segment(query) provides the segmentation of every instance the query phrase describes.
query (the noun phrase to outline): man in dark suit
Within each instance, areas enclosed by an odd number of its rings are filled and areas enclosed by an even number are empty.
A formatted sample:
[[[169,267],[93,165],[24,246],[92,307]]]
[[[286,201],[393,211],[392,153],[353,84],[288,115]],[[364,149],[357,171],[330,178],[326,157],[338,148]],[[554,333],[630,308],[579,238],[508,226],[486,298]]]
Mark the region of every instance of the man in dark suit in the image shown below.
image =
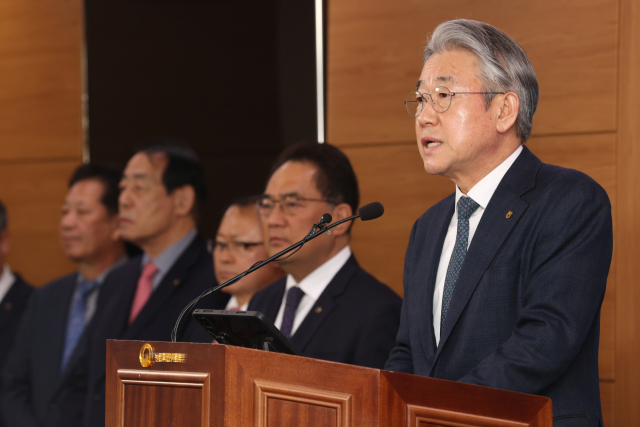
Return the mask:
[[[10,249],[9,233],[7,227],[7,213],[4,204],[0,201],[0,348],[4,349],[0,353],[0,373],[6,362],[9,352],[12,347],[19,323],[26,308],[28,299],[34,289],[26,283],[18,274],[12,272],[8,265],[5,261]],[[0,427],[6,426],[3,419],[1,406],[0,409]],[[2,393],[2,380],[0,377],[0,393]]]
[[[92,333],[87,367],[89,388],[83,425],[94,427],[105,423],[105,391],[106,339],[169,341],[176,319],[185,306],[205,290],[215,285],[212,260],[203,241],[198,237],[196,227],[199,211],[205,201],[206,193],[203,167],[192,150],[181,144],[169,141],[159,141],[137,152],[127,163],[120,185],[121,192],[119,200],[120,230],[124,239],[137,245],[143,250],[143,254],[134,258],[113,273],[105,282],[103,292]],[[184,319],[178,334],[178,341],[212,342],[211,336],[188,315]],[[223,309],[230,296],[222,293],[216,293],[202,300],[199,307]]]
[[[84,405],[84,396],[77,396],[77,378],[73,372],[86,349],[86,329],[95,311],[102,283],[109,272],[120,263],[124,262],[124,246],[119,237],[117,217],[117,207],[119,172],[96,165],[87,164],[79,167],[70,179],[68,192],[63,203],[59,232],[65,255],[77,264],[78,268],[76,272],[53,281],[33,293],[17,334],[15,344],[3,373],[4,382],[2,396],[2,405],[7,426],[63,426],[74,425],[73,419],[77,421]]]
[[[253,296],[248,309],[263,312],[305,356],[369,367],[382,368],[394,344],[394,338],[398,328],[401,300],[393,291],[360,268],[349,248],[351,223],[346,223],[332,229],[330,235],[323,235],[307,243],[296,253],[277,262],[288,275]],[[300,143],[284,151],[276,163],[263,196],[258,203],[258,211],[264,224],[266,245],[269,255],[273,255],[305,237],[325,212],[331,214],[334,222],[352,215],[357,210],[359,199],[357,180],[348,158],[338,149],[328,144]]]
[[[456,192],[434,206],[414,223],[405,260],[404,280],[405,294],[398,340],[385,369],[528,393],[544,395],[552,398],[555,427],[602,425],[598,372],[599,317],[612,253],[612,223],[609,200],[603,188],[581,172],[543,164],[523,145],[529,136],[538,96],[537,78],[525,53],[515,41],[498,29],[476,21],[458,20],[445,22],[436,29],[425,50],[425,62],[416,91],[407,97],[407,107],[415,122],[418,147],[427,172],[448,177],[456,184]]]

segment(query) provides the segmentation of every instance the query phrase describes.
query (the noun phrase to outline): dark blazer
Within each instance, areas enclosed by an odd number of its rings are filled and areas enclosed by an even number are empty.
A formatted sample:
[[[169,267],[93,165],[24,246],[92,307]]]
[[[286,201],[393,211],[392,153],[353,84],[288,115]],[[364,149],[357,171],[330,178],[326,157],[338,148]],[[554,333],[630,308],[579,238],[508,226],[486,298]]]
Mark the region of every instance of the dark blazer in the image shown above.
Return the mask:
[[[171,333],[178,316],[185,306],[205,290],[216,285],[213,270],[213,261],[201,239],[196,238],[178,259],[155,290],[132,324],[128,326],[128,319],[141,270],[142,255],[135,257],[125,264],[111,273],[102,286],[99,301],[99,307],[94,317],[95,323],[91,332],[90,349],[86,366],[88,370],[88,391],[83,425],[90,427],[104,425],[105,415],[106,341],[110,339],[156,341],[170,341]],[[193,320],[190,314],[184,318],[178,334],[178,341],[203,342],[212,342],[213,338]],[[218,292],[205,298],[198,304],[197,308],[224,309],[230,297],[226,294]]]
[[[417,220],[413,227],[405,259],[404,276],[405,294],[397,342],[385,369],[546,396],[552,398],[555,426],[597,426],[602,424],[598,371],[599,320],[612,253],[612,222],[609,199],[602,187],[583,173],[544,164],[525,147],[502,180],[482,216],[461,269],[438,347],[433,333],[432,306],[436,274],[446,232],[454,211],[455,195],[451,195],[431,208]]]
[[[56,280],[33,292],[16,336],[15,344],[3,372],[4,386],[2,397],[3,412],[8,426],[24,427],[69,425],[64,420],[61,409],[65,405],[74,406],[78,409],[82,408],[83,400],[72,402],[66,401],[73,383],[71,372],[86,348],[85,337],[81,338],[69,361],[65,373],[60,373],[60,366],[69,307],[76,284],[78,274],[74,273]]]
[[[0,373],[6,364],[8,355],[13,345],[16,333],[24,312],[27,306],[27,302],[33,290],[33,288],[25,282],[19,275],[14,272],[13,274],[15,278],[14,282],[4,297],[0,302],[0,349]],[[5,427],[3,416],[3,412],[0,404],[0,427]],[[2,380],[0,376],[0,396],[2,392]]]
[[[401,301],[400,297],[361,268],[352,255],[327,286],[290,340],[301,352],[304,356],[331,361],[376,368],[382,368],[393,347],[399,324]],[[276,318],[283,299],[286,287],[286,278],[282,278],[263,290],[255,294],[249,305],[248,310],[261,312],[273,322]]]

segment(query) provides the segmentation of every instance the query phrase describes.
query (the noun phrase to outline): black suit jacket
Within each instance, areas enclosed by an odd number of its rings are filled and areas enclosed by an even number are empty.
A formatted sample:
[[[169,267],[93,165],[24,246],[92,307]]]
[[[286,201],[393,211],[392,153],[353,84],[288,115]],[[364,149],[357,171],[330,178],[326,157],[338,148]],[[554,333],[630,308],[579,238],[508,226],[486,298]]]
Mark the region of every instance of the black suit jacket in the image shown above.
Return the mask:
[[[212,259],[201,239],[196,238],[176,261],[155,290],[132,324],[128,326],[128,319],[141,270],[142,255],[137,256],[110,274],[103,284],[91,334],[88,361],[84,366],[88,369],[88,390],[85,408],[84,425],[90,427],[104,425],[105,416],[106,340],[111,339],[153,341],[170,341],[173,327],[178,316],[187,304],[207,289],[216,285],[214,276]],[[178,341],[203,342],[212,342],[213,338],[193,320],[190,314],[184,318],[178,334]],[[224,309],[230,297],[226,294],[218,292],[205,298],[198,304],[197,308]]]
[[[597,426],[602,424],[598,371],[599,320],[612,253],[612,222],[609,199],[601,186],[580,172],[544,164],[525,147],[502,180],[483,214],[459,274],[438,347],[433,332],[432,305],[436,274],[447,229],[454,212],[455,194],[432,206],[414,225],[405,259],[404,279],[405,295],[397,343],[385,369],[547,396],[553,401],[554,426]]]
[[[3,372],[4,384],[2,403],[7,425],[12,427],[59,426],[69,425],[63,408],[73,408],[77,411],[82,409],[83,399],[69,401],[70,392],[74,386],[73,371],[86,347],[86,336],[82,337],[78,343],[64,373],[60,373],[60,366],[69,308],[77,279],[78,274],[74,273],[56,280],[33,292],[16,336],[16,341]]]
[[[27,306],[27,302],[33,290],[19,275],[13,272],[15,279],[13,284],[0,302],[0,348],[3,348],[0,352],[0,371],[1,373],[7,361],[8,354],[13,346],[15,336],[24,312]],[[0,427],[5,427],[2,408],[0,404]],[[0,395],[2,394],[3,382],[0,376]]]
[[[401,300],[397,294],[359,267],[353,255],[327,286],[290,340],[307,357],[374,368],[382,368],[393,346],[399,323]],[[274,322],[284,297],[286,285],[286,278],[282,278],[263,290],[255,294],[249,305],[248,310],[261,312]]]

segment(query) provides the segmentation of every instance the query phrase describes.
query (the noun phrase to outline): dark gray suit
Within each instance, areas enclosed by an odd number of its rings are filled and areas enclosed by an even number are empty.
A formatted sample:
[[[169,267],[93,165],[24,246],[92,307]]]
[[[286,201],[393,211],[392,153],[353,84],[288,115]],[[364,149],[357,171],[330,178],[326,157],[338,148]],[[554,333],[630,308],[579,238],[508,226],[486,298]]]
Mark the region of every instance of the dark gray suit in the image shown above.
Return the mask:
[[[601,186],[580,172],[544,164],[525,147],[502,180],[484,212],[461,268],[438,347],[433,332],[432,305],[436,275],[446,232],[454,211],[454,194],[432,207],[414,223],[405,259],[404,276],[405,295],[397,343],[385,369],[546,396],[553,400],[554,426],[597,426],[602,424],[598,372],[599,319],[612,253],[612,221],[609,199]]]
[[[13,273],[15,278],[14,282],[4,297],[0,302],[0,346],[0,372],[1,372],[7,360],[8,355],[13,345],[15,337],[29,298],[32,293],[33,289],[30,285],[26,284],[18,274]],[[0,407],[0,427],[4,427],[3,412]],[[0,377],[0,395],[2,392],[2,381]]]
[[[64,373],[60,373],[61,358],[70,302],[76,285],[77,273],[56,280],[33,292],[16,337],[15,344],[3,372],[4,386],[2,405],[8,427],[65,426],[72,425],[65,417],[76,411],[81,411],[83,400],[79,399],[74,402],[68,400],[71,390],[77,385],[72,373],[81,355],[86,349],[86,336],[81,338],[70,359]]]
[[[394,344],[394,339],[398,329],[401,303],[400,297],[360,267],[352,255],[327,286],[290,340],[305,356],[314,358],[375,368],[382,368]],[[283,278],[254,295],[247,310],[261,312],[274,322],[283,300],[287,278]]]

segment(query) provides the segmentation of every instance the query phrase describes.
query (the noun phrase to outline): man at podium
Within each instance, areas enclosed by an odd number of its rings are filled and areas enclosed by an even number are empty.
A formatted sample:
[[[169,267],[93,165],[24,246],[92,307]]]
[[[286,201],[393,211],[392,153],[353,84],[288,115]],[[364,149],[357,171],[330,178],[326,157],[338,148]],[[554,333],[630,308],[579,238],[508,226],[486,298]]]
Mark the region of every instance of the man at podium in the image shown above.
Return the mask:
[[[288,275],[253,296],[248,310],[263,312],[305,356],[332,361],[376,368],[382,368],[394,344],[394,339],[398,328],[401,300],[393,291],[360,268],[349,247],[351,222],[332,228],[330,235],[323,235],[305,244],[298,252],[277,262]],[[270,257],[305,237],[313,225],[326,213],[330,214],[334,222],[352,215],[358,209],[359,193],[356,176],[347,157],[332,145],[307,142],[295,145],[284,151],[277,160],[264,194],[256,205],[265,229],[265,243]]]
[[[427,173],[448,176],[456,185],[456,192],[427,210],[414,224],[405,258],[404,283],[405,293],[397,342],[385,369],[546,396],[552,398],[555,426],[602,426],[598,370],[599,317],[612,255],[612,222],[609,199],[602,187],[583,173],[542,163],[524,144],[530,135],[538,97],[537,77],[523,49],[505,33],[485,23],[466,20],[444,22],[434,31],[424,52],[424,66],[415,89],[406,98],[407,111],[414,118],[418,149]]]

